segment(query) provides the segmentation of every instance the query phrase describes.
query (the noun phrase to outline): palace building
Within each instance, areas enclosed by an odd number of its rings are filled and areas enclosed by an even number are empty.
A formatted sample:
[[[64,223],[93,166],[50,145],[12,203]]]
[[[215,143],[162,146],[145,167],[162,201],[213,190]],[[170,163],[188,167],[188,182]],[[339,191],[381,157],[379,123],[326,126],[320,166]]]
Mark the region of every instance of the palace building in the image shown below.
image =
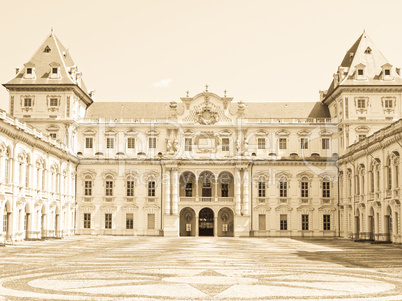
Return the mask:
[[[2,85],[9,91],[10,111],[0,111],[0,221],[3,225],[0,242],[77,235],[182,236],[340,237],[401,243],[401,211],[399,191],[402,181],[399,157],[401,150],[402,77],[399,69],[391,65],[364,32],[346,54],[326,91],[320,91],[320,102],[250,102],[236,101],[230,95],[212,93],[207,86],[196,95],[186,95],[170,102],[95,102],[69,52],[52,32],[29,61],[16,70],[14,78]]]

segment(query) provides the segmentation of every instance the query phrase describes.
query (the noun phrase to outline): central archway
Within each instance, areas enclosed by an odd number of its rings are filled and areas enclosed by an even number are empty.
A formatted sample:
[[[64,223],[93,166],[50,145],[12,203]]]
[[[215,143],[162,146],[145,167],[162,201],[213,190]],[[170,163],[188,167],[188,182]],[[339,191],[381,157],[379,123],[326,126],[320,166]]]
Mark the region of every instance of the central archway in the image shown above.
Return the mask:
[[[199,236],[214,236],[214,213],[212,209],[208,208],[203,208],[199,213]]]

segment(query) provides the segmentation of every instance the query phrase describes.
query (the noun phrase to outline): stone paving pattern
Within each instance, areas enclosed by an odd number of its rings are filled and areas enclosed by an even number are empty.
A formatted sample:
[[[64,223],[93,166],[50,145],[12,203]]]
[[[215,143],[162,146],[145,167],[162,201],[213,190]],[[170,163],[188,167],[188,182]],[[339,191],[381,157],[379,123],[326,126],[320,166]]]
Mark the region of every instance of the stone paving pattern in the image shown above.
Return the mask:
[[[75,236],[59,240],[29,241],[20,242],[13,246],[0,247],[0,299],[5,300],[278,300],[402,300],[402,247],[398,245],[375,245],[344,240],[307,240],[283,238],[239,238],[189,237],[176,238],[150,237]]]

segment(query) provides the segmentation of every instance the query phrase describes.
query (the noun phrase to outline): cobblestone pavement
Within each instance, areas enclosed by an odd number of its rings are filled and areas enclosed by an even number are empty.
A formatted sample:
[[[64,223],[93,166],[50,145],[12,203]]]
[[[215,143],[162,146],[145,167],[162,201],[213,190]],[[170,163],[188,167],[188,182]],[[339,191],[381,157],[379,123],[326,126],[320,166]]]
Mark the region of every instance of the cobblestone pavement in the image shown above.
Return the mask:
[[[9,300],[213,300],[292,300],[297,299],[314,300],[318,299],[335,300],[402,300],[402,247],[394,245],[374,245],[343,240],[297,240],[285,238],[223,238],[205,237],[189,238],[84,236],[76,236],[59,240],[29,241],[19,242],[14,246],[0,247],[0,295],[0,299]]]

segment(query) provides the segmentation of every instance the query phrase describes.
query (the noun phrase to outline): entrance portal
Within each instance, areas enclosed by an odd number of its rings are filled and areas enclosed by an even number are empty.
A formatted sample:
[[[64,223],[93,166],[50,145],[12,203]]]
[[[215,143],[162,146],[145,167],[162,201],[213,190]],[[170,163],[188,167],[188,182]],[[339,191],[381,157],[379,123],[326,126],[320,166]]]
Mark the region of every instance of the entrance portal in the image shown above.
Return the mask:
[[[199,216],[199,236],[214,236],[214,213],[212,209],[208,208],[204,208],[200,211]]]

